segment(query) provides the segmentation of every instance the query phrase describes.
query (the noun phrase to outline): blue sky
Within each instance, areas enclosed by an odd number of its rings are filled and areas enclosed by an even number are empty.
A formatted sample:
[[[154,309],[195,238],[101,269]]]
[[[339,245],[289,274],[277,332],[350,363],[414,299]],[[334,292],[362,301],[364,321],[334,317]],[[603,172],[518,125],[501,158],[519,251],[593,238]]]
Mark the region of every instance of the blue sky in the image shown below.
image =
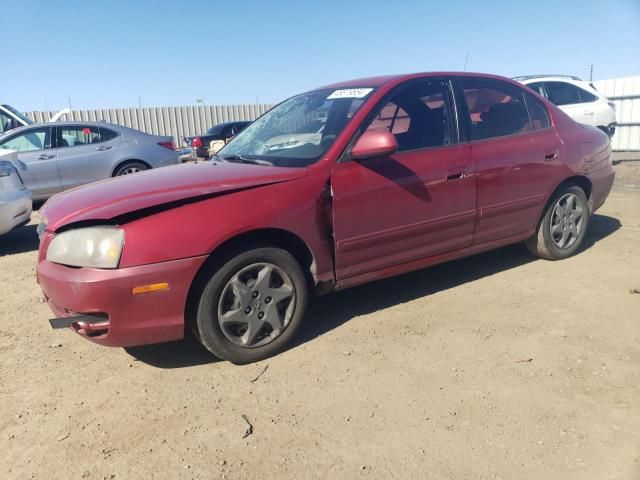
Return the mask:
[[[0,75],[0,101],[22,110],[63,108],[70,97],[73,108],[127,107],[137,105],[139,96],[143,106],[189,105],[202,96],[207,104],[275,102],[299,92],[331,82],[370,75],[435,70],[462,70],[468,52],[467,70],[494,73],[510,76],[532,73],[565,73],[588,78],[590,64],[594,63],[594,79],[640,75],[640,0],[599,0],[458,1],[398,0],[232,1],[202,0],[174,2],[155,0],[113,0],[98,2],[87,0],[0,0],[2,68]]]

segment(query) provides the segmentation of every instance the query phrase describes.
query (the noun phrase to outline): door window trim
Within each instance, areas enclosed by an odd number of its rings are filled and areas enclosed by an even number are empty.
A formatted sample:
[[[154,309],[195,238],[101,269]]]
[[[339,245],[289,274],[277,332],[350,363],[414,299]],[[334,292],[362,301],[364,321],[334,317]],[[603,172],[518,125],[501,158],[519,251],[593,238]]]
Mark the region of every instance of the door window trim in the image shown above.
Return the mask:
[[[366,131],[375,118],[395,95],[404,90],[414,85],[426,82],[440,82],[445,87],[444,92],[446,93],[445,106],[451,115],[451,120],[449,123],[450,134],[452,142],[445,145],[431,146],[408,150],[399,151],[393,154],[400,154],[454,147],[464,143],[460,134],[460,120],[454,94],[453,87],[452,77],[446,76],[426,76],[409,80],[397,85],[384,95],[371,110],[364,119],[338,159],[336,163],[346,163],[354,161],[351,157],[351,151],[353,147],[362,134]]]
[[[45,145],[42,149],[19,152],[17,153],[28,153],[40,151],[49,150],[55,148],[52,144],[52,131],[54,127],[46,125],[39,125],[37,126],[33,126],[27,129],[23,130],[19,132],[12,132],[9,137],[2,141],[0,148],[8,142],[18,137],[36,130],[49,129],[48,138],[49,142],[46,144],[47,138],[47,133],[45,133]]]
[[[471,133],[472,129],[471,120],[471,116],[464,95],[464,89],[461,82],[462,79],[480,80],[499,85],[504,85],[511,89],[518,90],[522,90],[520,86],[492,78],[459,76],[452,78],[457,87],[455,90],[459,98],[460,107],[463,113],[467,134],[467,143],[472,144],[480,142],[492,141],[526,135],[534,134],[552,128],[552,118],[545,106],[549,120],[549,127],[542,129],[532,130],[505,135],[480,139],[473,139]],[[524,91],[521,91],[523,103],[529,119],[529,125],[532,129],[531,117],[525,100]]]
[[[53,128],[55,135],[54,135],[56,147],[54,147],[58,149],[71,148],[81,146],[86,146],[97,145],[103,143],[102,136],[100,131],[101,127],[89,124],[83,125],[57,125]],[[95,143],[84,144],[76,145],[58,146],[58,131],[66,128],[92,128],[97,129],[100,140],[99,142]],[[112,140],[116,138],[115,136]]]

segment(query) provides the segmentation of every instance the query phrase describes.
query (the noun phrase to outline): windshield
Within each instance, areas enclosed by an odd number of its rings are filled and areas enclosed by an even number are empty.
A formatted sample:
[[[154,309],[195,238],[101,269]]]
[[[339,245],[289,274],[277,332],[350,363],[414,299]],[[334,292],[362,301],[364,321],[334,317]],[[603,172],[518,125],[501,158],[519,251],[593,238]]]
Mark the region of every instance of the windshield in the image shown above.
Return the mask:
[[[251,124],[222,149],[218,154],[222,159],[250,163],[270,164],[278,166],[304,167],[317,161],[331,146],[373,90],[373,88],[352,88],[314,91],[293,97],[278,105]]]
[[[16,110],[10,106],[3,103],[2,107],[8,111],[12,113],[23,121],[26,123],[24,124],[30,125],[34,123],[34,121],[30,119],[22,113]]]

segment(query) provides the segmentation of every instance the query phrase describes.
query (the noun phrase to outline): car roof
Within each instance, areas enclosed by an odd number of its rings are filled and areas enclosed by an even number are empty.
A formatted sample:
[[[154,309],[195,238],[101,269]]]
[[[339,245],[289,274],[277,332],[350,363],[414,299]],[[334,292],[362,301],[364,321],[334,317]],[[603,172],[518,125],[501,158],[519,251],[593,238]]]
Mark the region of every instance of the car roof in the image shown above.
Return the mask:
[[[513,77],[513,81],[514,80],[521,82],[526,82],[532,80],[554,79],[565,80],[583,81],[582,79],[576,76],[569,75],[555,74],[537,74],[535,75],[530,75]]]
[[[486,78],[500,80],[506,80],[513,84],[511,79],[502,76],[491,74],[471,72],[449,71],[435,71],[431,72],[422,72],[406,74],[401,74],[360,78],[356,79],[329,84],[313,90],[319,90],[340,88],[365,87],[372,87],[376,88],[392,82],[397,83],[417,78],[440,77],[463,77]]]
[[[211,128],[222,126],[233,125],[238,124],[251,123],[250,121],[242,120],[240,121],[231,121],[218,123],[212,126]]]
[[[58,121],[56,122],[50,122],[36,123],[15,128],[7,131],[0,135],[0,138],[34,128],[56,126],[91,126],[107,128],[119,131],[120,133],[127,132],[131,132],[135,134],[147,135],[143,132],[120,125],[112,124],[102,121]]]

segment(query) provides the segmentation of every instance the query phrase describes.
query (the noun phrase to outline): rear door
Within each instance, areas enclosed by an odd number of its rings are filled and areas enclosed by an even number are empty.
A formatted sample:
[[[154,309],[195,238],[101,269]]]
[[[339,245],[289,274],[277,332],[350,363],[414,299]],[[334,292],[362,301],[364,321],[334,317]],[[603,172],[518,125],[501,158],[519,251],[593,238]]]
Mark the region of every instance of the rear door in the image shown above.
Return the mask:
[[[562,168],[561,162],[564,155],[563,144],[551,125],[546,107],[535,96],[521,88],[495,79],[463,77],[459,79],[457,93],[462,99],[460,103],[468,126],[471,148],[477,171],[478,218],[473,240],[474,244],[490,243],[521,236],[534,229],[547,194],[555,184]]]
[[[395,135],[400,147],[394,155],[354,161],[346,158],[336,165],[332,174],[334,232],[336,247],[336,273],[339,280],[374,272],[387,268],[470,246],[476,212],[476,187],[473,161],[468,144],[459,142],[451,85],[448,80],[420,79],[400,86],[380,103],[362,130],[386,129]]]
[[[111,174],[121,142],[121,137],[115,131],[94,125],[63,125],[56,126],[56,140],[58,147],[58,164],[63,190],[103,179],[108,178]]]
[[[53,127],[49,126],[33,127],[10,136],[0,143],[0,148],[18,151],[18,162],[17,169],[26,187],[32,192],[34,199],[43,199],[61,191],[61,185],[57,162],[57,151],[52,142],[53,132]]]

